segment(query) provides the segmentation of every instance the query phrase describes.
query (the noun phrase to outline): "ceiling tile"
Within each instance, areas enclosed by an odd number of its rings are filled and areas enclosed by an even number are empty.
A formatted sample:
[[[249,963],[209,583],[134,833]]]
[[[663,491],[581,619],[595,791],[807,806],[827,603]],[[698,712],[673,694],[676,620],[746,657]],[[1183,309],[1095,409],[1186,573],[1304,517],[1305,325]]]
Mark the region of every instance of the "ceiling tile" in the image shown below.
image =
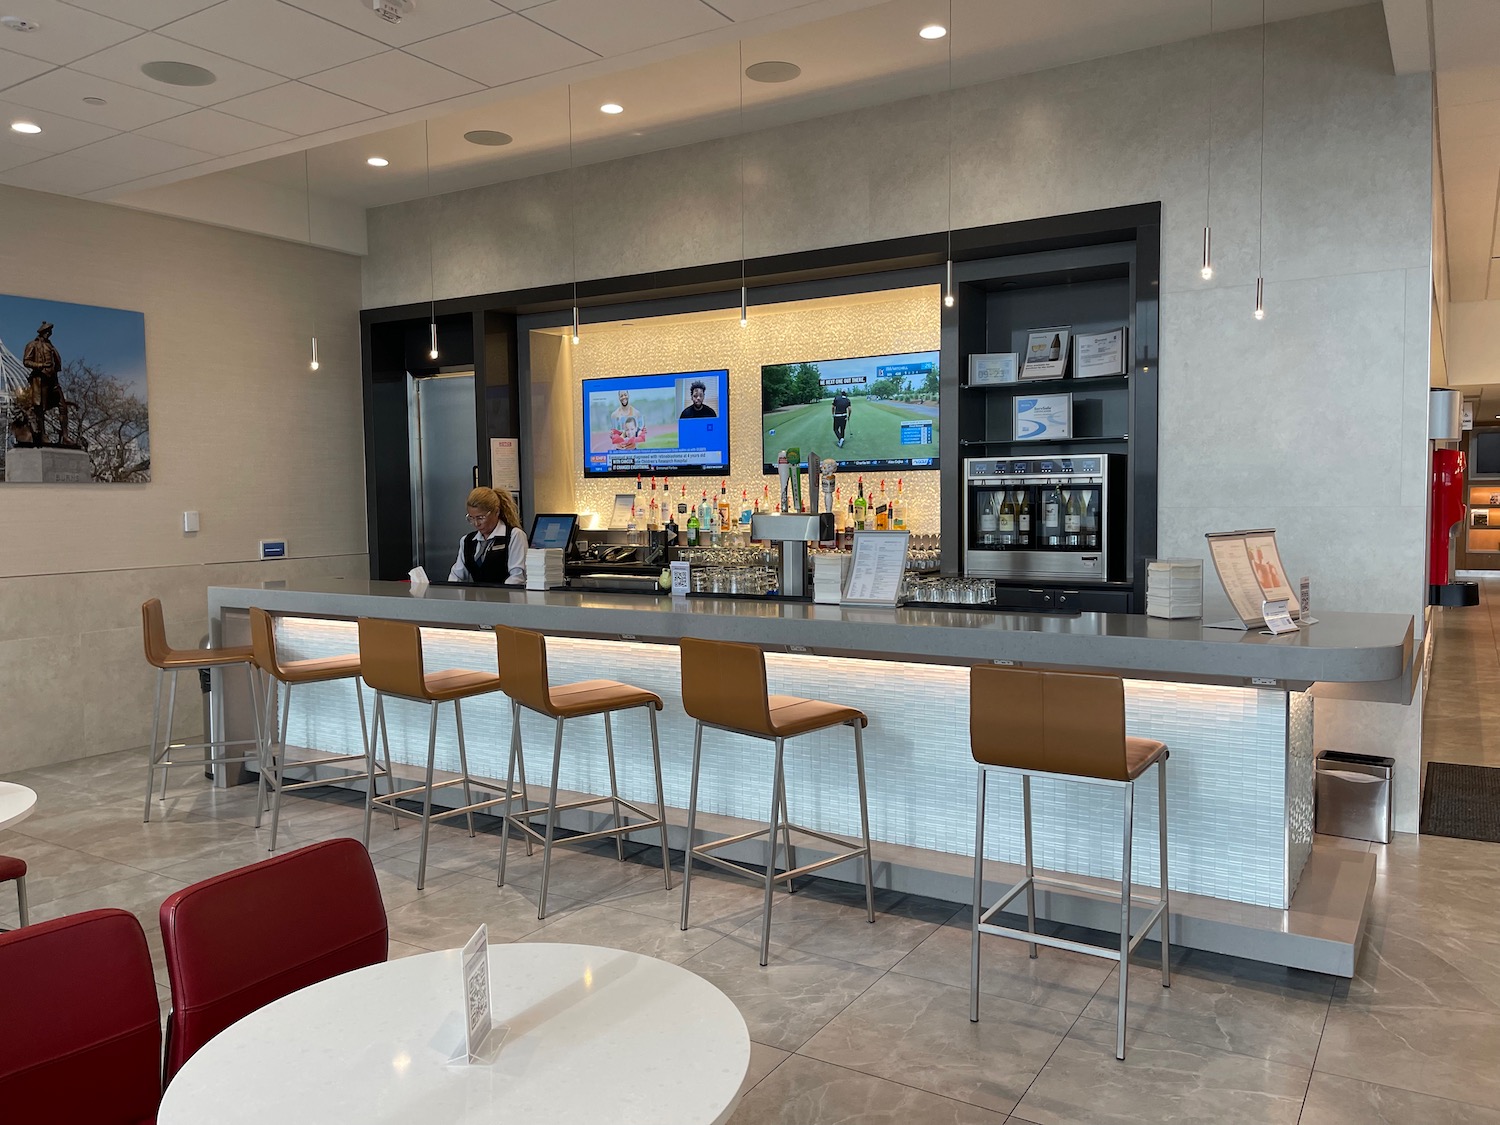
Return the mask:
[[[812,0],[712,0],[713,6],[733,21],[740,22],[789,11],[800,7],[809,6]]]
[[[306,83],[362,102],[391,113],[484,90],[483,85],[431,63],[400,51],[390,51],[305,78]]]
[[[728,26],[730,21],[699,0],[615,0],[607,5],[591,0],[550,0],[525,12],[526,17],[605,57],[619,55]]]
[[[29,33],[4,32],[6,49],[26,56],[60,64],[69,62],[129,38],[140,31],[135,27],[56,0],[5,0],[3,15],[19,17],[36,23],[40,30]]]
[[[53,68],[55,64],[42,60],[34,59],[0,49],[0,90],[42,74]]]
[[[204,162],[212,158],[211,154],[134,134],[121,134],[78,150],[70,154],[125,173],[117,182],[135,179]]]
[[[495,18],[516,5],[498,6],[495,0],[443,0],[439,3],[421,4],[398,24],[387,23],[373,12],[368,3],[331,5],[327,0],[285,0],[290,4],[396,47],[404,46]]]
[[[162,28],[162,34],[291,78],[300,77],[378,53],[385,48],[381,42],[276,0],[224,0],[220,4]]]
[[[118,130],[131,130],[189,111],[193,106],[175,99],[64,68],[56,70],[6,90],[3,96],[8,100],[39,109],[51,111]],[[106,104],[97,106],[84,104],[84,97],[102,97]]]
[[[225,112],[302,137],[381,115],[378,110],[298,82],[288,82],[222,104],[218,108]]]
[[[169,142],[216,155],[227,156],[249,151],[292,138],[292,134],[210,109],[201,109],[136,131],[137,135]]]
[[[88,9],[99,14],[108,15],[143,29],[153,29],[211,6],[221,0],[65,0],[73,6]]]
[[[0,173],[0,181],[14,186],[59,194],[78,196],[124,182],[130,177],[123,171],[67,153],[53,156]]]
[[[5,136],[0,136],[0,172],[46,158],[50,153],[32,146],[14,143]]]
[[[59,153],[99,141],[115,134],[116,130],[98,125],[0,100],[0,124],[5,127],[4,138],[13,143],[45,153]],[[43,133],[30,135],[13,133],[8,128],[10,122],[21,119],[32,121],[42,127]]]
[[[282,77],[217,54],[152,33],[147,33],[74,63],[74,69],[198,105],[211,105],[280,83]],[[210,85],[198,87],[177,87],[146,77],[141,68],[145,63],[159,60],[189,63],[212,71],[219,79]]]
[[[409,48],[409,52],[492,87],[498,86],[595,60],[595,54],[521,16],[507,15],[472,27],[419,43]]]

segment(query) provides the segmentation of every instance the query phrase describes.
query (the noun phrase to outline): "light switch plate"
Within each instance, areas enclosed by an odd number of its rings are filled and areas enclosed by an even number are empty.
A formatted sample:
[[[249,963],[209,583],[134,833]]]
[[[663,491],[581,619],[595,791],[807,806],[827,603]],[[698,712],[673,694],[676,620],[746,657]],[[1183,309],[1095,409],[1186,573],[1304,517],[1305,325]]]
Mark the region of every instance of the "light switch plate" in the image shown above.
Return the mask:
[[[190,534],[199,532],[200,528],[199,512],[195,510],[183,511],[183,533]]]

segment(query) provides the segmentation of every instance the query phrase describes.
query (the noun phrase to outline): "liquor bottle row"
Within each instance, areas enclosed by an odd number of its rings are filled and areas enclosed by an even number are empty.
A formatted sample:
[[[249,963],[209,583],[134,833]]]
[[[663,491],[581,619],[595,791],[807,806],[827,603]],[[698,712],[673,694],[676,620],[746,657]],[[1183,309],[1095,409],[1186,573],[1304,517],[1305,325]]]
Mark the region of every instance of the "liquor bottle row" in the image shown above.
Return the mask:
[[[976,490],[970,496],[969,544],[972,549],[1090,551],[1100,548],[1100,488],[1094,484],[1082,485],[1067,481]]]

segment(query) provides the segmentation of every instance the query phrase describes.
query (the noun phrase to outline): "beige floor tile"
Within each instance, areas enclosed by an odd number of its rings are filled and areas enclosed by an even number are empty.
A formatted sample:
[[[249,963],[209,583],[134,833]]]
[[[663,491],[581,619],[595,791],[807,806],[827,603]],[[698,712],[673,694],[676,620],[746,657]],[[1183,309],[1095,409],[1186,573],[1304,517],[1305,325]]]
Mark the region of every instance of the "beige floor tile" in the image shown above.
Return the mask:
[[[1314,1072],[1299,1125],[1500,1125],[1500,1110],[1482,1108],[1443,1098],[1437,1098],[1380,1085]]]
[[[988,998],[978,1023],[970,1022],[968,990],[891,973],[872,986],[801,1048],[799,1054],[1003,1113],[1012,1110],[1069,1031],[1074,1016],[1001,998]]]
[[[546,925],[528,935],[525,940],[590,945],[626,950],[673,963],[682,963],[721,939],[720,935],[709,929],[697,928],[681,931],[676,923],[639,914],[608,905],[598,904],[577,907],[558,916],[550,914]]]
[[[729,1125],[930,1125],[1004,1125],[1004,1115],[874,1077],[794,1055],[782,1063],[744,1098]]]

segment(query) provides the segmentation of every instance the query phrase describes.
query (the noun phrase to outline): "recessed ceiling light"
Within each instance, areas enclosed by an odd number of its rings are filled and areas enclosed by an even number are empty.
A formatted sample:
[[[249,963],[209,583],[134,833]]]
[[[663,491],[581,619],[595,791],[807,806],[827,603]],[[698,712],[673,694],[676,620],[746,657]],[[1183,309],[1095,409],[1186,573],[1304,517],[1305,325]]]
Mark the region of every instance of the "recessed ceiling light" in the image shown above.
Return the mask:
[[[367,164],[374,167],[384,167],[388,166],[389,162],[386,158],[377,156],[367,157]]]
[[[473,144],[482,146],[495,147],[506,145],[511,143],[513,139],[511,135],[500,131],[484,129],[470,130],[464,134],[464,139]]]
[[[38,134],[42,132],[42,128],[38,125],[29,121],[19,120],[12,123],[10,128],[17,133],[30,134]]]
[[[922,38],[930,40],[942,39],[947,33],[947,29],[941,25],[935,24],[930,24],[922,28],[919,33]]]
[[[211,71],[191,63],[168,60],[159,60],[145,63],[140,68],[141,72],[148,77],[165,84],[183,87],[198,87],[210,85],[217,81],[217,76]]]
[[[40,25],[33,21],[13,16],[0,17],[0,25],[11,30],[21,32],[34,32],[40,30]]]
[[[600,106],[601,112],[613,115],[623,113],[623,107],[616,103],[610,103],[606,103]]]
[[[780,83],[790,81],[800,76],[802,72],[800,67],[793,63],[782,61],[765,61],[754,63],[745,69],[745,76],[753,81],[765,83]]]
[[[89,96],[82,99],[84,103],[93,106],[101,106],[108,103],[105,98],[94,96]]]

